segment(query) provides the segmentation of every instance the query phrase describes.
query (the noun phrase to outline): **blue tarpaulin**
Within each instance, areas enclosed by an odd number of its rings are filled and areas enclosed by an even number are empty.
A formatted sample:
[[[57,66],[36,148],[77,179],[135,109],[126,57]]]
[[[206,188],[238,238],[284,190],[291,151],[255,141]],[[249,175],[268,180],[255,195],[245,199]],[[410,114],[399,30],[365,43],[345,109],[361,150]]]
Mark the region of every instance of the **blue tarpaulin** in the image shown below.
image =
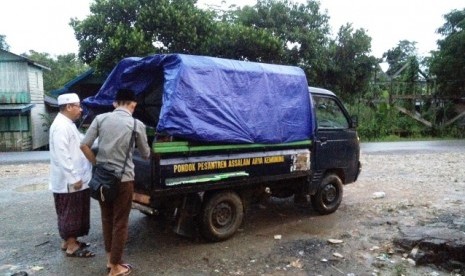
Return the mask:
[[[159,133],[194,141],[238,143],[282,143],[310,139],[313,134],[314,118],[313,120],[307,81],[303,70],[297,67],[241,61],[201,56],[177,54],[155,55],[140,58],[133,57],[124,59],[117,64],[97,94],[84,100],[84,105],[90,108],[106,107],[111,106],[118,89],[123,88],[133,89],[138,97],[138,109],[145,109],[144,113],[139,111],[134,115],[145,113],[158,113],[145,115],[143,121]],[[157,95],[150,94],[159,94],[160,99],[157,104]]]

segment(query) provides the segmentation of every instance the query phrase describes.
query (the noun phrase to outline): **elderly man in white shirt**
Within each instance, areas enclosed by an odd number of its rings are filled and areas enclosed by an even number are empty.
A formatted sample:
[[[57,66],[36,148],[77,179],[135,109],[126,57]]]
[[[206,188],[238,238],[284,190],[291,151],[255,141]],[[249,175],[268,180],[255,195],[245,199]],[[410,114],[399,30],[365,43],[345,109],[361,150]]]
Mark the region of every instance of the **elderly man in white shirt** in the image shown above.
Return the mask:
[[[83,242],[79,242],[77,238],[88,234],[90,227],[90,191],[88,188],[88,183],[91,178],[92,165],[85,157],[80,149],[81,140],[83,136],[78,130],[74,122],[80,118],[82,110],[80,104],[80,100],[77,94],[73,93],[69,93],[58,96],[59,112],[52,124],[49,132],[50,158],[51,162],[50,169],[50,179],[49,188],[53,192],[56,212],[58,217],[58,227],[59,233],[63,241],[61,246],[62,250],[66,251],[66,256],[71,257],[92,257],[96,255],[87,249],[89,244]]]

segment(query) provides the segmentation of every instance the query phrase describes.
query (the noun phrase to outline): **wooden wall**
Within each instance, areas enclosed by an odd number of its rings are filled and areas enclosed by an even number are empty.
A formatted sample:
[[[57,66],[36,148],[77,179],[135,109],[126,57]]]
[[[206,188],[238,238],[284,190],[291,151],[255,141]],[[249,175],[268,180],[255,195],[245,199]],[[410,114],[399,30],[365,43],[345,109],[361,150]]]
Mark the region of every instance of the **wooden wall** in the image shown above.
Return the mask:
[[[30,132],[0,132],[0,151],[27,151],[32,150],[32,138],[30,134]]]
[[[14,58],[14,56],[4,54],[0,56],[0,92],[21,92],[28,91],[27,80],[28,76],[27,71],[28,64],[25,62],[18,61],[18,58]]]
[[[43,74],[42,70],[36,67],[29,66],[28,71],[28,79],[31,103],[35,105],[31,111],[30,127],[32,136],[32,149],[36,149],[48,145],[49,141],[49,136],[47,127],[44,125],[45,121],[43,120],[42,116],[47,113],[45,106],[44,99],[43,78]]]

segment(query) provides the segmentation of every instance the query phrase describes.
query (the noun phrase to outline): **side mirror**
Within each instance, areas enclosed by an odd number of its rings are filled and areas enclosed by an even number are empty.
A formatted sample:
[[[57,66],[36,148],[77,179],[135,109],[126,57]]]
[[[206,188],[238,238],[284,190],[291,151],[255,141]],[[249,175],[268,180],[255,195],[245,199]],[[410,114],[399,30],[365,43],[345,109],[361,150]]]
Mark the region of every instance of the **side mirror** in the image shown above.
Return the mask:
[[[358,116],[356,115],[352,115],[351,118],[352,124],[352,128],[357,128],[358,126]]]

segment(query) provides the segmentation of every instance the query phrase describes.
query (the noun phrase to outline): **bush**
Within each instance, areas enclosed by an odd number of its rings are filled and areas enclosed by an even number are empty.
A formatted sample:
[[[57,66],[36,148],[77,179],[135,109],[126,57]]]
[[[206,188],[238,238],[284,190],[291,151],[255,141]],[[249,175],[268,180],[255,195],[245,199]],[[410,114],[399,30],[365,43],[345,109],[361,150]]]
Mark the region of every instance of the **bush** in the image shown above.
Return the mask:
[[[362,103],[346,106],[351,114],[352,115],[357,115],[359,124],[358,131],[362,141],[385,140],[398,140],[401,138],[414,138],[431,137],[431,129],[412,118],[399,112],[397,109],[392,108],[384,102],[379,104],[367,103]]]

